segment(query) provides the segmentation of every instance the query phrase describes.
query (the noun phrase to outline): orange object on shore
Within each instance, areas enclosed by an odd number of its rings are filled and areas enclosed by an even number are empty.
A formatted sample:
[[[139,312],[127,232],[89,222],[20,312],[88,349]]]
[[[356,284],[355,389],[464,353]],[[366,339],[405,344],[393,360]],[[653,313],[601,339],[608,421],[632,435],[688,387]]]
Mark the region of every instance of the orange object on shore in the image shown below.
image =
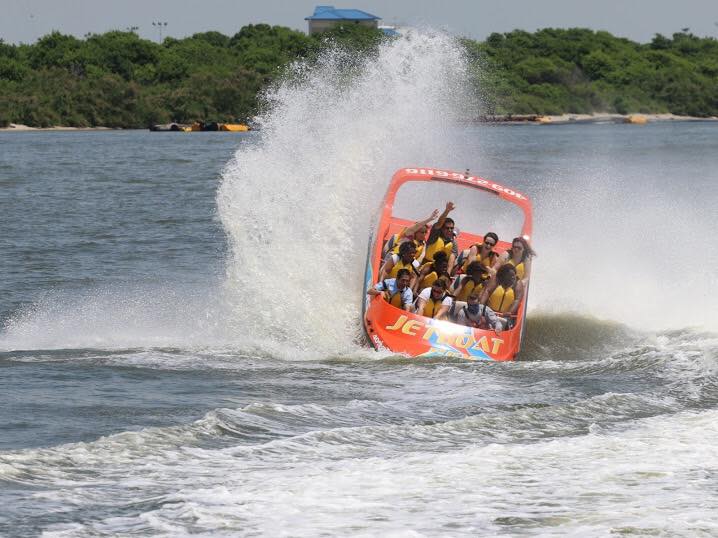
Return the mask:
[[[242,124],[232,124],[223,123],[219,124],[219,131],[243,132],[248,132],[250,129],[248,125]]]
[[[513,327],[500,332],[461,325],[447,320],[439,320],[412,313],[389,304],[381,295],[369,296],[366,291],[376,284],[382,261],[382,249],[388,238],[414,222],[394,216],[393,207],[397,192],[402,185],[409,182],[435,182],[452,183],[468,189],[477,189],[517,206],[522,210],[524,219],[520,234],[529,241],[532,231],[532,209],[530,201],[525,195],[489,180],[464,173],[428,168],[402,168],[395,173],[384,198],[382,210],[378,225],[370,240],[364,285],[363,319],[366,336],[376,350],[387,350],[415,357],[442,356],[460,357],[472,360],[492,360],[501,361],[514,360],[520,349],[523,334],[528,293],[528,282],[517,312]],[[462,230],[457,238],[459,250],[484,239],[478,232]],[[503,250],[510,248],[510,243],[503,243]]]

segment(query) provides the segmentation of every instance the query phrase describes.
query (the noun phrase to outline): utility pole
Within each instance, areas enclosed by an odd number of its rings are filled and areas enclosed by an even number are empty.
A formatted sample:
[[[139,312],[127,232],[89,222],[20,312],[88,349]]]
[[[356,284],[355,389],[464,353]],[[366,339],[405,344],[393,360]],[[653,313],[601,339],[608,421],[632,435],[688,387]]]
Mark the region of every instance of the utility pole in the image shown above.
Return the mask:
[[[162,35],[163,27],[166,28],[168,24],[167,22],[163,21],[153,21],[152,24],[154,26],[158,29],[159,35],[159,42],[161,45],[162,41]]]

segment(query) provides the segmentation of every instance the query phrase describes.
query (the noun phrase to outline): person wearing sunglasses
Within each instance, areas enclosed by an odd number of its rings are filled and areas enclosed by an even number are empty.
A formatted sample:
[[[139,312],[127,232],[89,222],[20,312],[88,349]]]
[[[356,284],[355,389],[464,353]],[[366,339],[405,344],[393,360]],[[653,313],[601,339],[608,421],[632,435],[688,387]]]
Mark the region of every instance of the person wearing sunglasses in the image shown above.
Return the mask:
[[[531,264],[532,257],[537,256],[535,252],[523,237],[517,237],[512,240],[512,246],[510,250],[503,253],[499,258],[494,267],[495,270],[507,263],[515,267],[518,280],[523,282],[527,282],[530,276]]]
[[[425,254],[423,262],[433,262],[435,254],[441,251],[446,253],[448,260],[448,271],[451,272],[458,255],[458,249],[455,237],[455,224],[453,219],[446,217],[455,207],[454,203],[449,201],[436,223],[431,228],[425,249]]]
[[[397,271],[396,277],[380,281],[374,287],[369,289],[367,293],[371,296],[379,295],[383,295],[384,299],[392,305],[398,308],[409,311],[413,311],[413,301],[414,303],[413,293],[410,287],[412,276],[408,269],[402,268]]]
[[[436,319],[446,319],[448,313],[453,301],[451,297],[446,291],[446,283],[443,279],[438,279],[430,286],[422,290],[417,299],[415,312],[420,315]]]
[[[493,232],[489,232],[484,235],[483,242],[473,244],[469,249],[465,249],[460,255],[456,264],[456,272],[461,272],[466,273],[469,265],[475,261],[479,262],[488,270],[482,279],[487,280],[496,273],[494,266],[499,255],[493,249],[498,242],[498,235]]]
[[[392,236],[384,247],[384,256],[388,253],[399,254],[399,249],[401,244],[408,241],[413,242],[416,248],[415,257],[418,260],[422,259],[423,251],[425,244],[426,234],[428,230],[429,222],[436,219],[440,213],[436,208],[430,216],[425,219],[418,221],[411,226],[403,229],[397,234]]]
[[[492,309],[485,305],[480,305],[480,294],[479,290],[475,290],[467,297],[466,301],[455,301],[450,310],[450,316],[456,323],[471,327],[493,329],[498,335],[508,323],[508,320],[497,315]]]

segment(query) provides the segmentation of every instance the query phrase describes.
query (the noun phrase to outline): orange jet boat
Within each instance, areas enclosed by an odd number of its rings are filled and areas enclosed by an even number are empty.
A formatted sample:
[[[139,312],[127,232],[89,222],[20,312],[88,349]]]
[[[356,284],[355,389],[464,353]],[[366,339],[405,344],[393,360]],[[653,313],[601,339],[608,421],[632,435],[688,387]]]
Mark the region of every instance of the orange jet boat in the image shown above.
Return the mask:
[[[376,350],[386,350],[414,357],[427,357],[444,356],[478,360],[510,361],[515,359],[520,349],[523,335],[528,294],[528,281],[511,328],[498,333],[493,330],[466,326],[449,321],[429,318],[393,306],[380,295],[370,296],[366,292],[376,284],[380,271],[384,246],[393,235],[412,225],[414,221],[394,215],[394,207],[397,193],[404,184],[419,182],[430,182],[444,190],[447,184],[458,186],[457,205],[462,202],[461,193],[468,194],[469,189],[482,195],[501,201],[500,205],[513,204],[512,211],[516,212],[516,205],[521,210],[523,223],[520,227],[520,233],[514,228],[510,233],[523,236],[528,242],[532,232],[532,209],[530,200],[523,194],[490,180],[472,175],[467,171],[463,173],[432,168],[402,168],[395,173],[385,195],[377,228],[370,238],[364,285],[363,320],[367,339]],[[473,244],[483,242],[483,237],[478,230],[467,231],[463,228],[456,237],[459,252]],[[494,250],[499,253],[510,249],[512,241],[499,241]],[[436,208],[440,202],[429,204]]]

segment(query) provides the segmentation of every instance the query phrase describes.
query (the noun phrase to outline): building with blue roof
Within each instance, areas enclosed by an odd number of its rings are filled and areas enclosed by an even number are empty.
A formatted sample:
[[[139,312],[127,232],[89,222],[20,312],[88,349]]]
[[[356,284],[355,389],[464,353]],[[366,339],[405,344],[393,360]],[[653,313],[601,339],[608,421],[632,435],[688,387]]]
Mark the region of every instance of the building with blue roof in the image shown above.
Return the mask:
[[[376,29],[381,18],[358,9],[338,9],[333,6],[325,5],[323,6],[316,6],[313,15],[305,18],[308,22],[308,30],[310,35],[327,30],[339,24],[344,24],[349,23],[361,25]]]

